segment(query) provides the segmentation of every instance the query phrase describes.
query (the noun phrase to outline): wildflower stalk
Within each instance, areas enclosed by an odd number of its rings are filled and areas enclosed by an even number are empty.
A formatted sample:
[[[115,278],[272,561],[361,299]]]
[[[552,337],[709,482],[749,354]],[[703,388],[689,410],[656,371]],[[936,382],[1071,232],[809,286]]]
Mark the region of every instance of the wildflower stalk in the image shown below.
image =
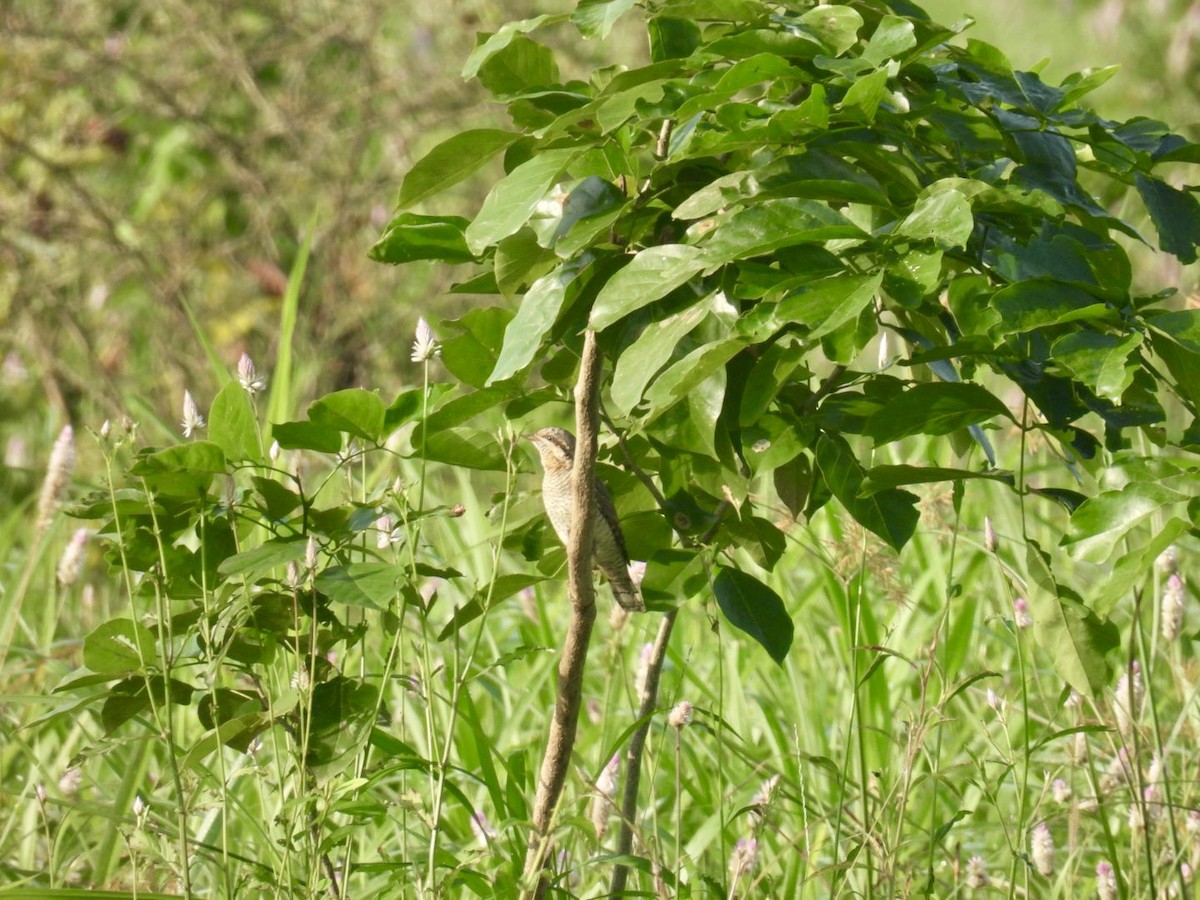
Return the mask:
[[[433,797],[432,818],[433,827],[430,843],[430,874],[432,879],[434,861],[440,832],[439,822],[445,795],[446,775],[449,766],[460,696],[487,629],[487,620],[491,611],[495,585],[500,572],[502,546],[507,530],[510,499],[516,474],[512,459],[515,443],[510,437],[507,443],[506,463],[507,477],[501,509],[499,534],[493,544],[490,575],[479,622],[469,651],[460,668],[458,652],[459,640],[452,641],[454,656],[453,686],[449,703],[449,716],[437,765],[437,782]]]
[[[141,669],[146,681],[146,690],[153,720],[162,728],[167,744],[167,756],[172,784],[177,798],[175,808],[183,892],[185,896],[191,896],[191,881],[188,845],[187,801],[179,764],[169,692],[163,705],[157,703],[150,683],[145,660],[140,660]],[[156,580],[154,584],[155,605],[159,626],[157,630],[163,677],[169,686],[172,675],[171,647],[173,640],[171,617],[161,583]],[[157,551],[162,577],[166,577],[169,567],[162,533],[153,502],[147,505],[151,521],[151,528]],[[143,478],[140,484],[145,495],[148,499],[154,495]],[[113,496],[114,511],[117,504]],[[131,585],[131,604],[133,598]]]
[[[1163,741],[1154,682],[1147,671],[1144,702],[1150,712],[1155,752],[1161,761],[1159,781],[1163,792],[1164,806],[1170,834],[1173,860],[1183,859],[1184,855],[1181,845],[1174,813],[1175,806],[1169,768],[1167,749]],[[1140,614],[1144,592],[1140,588],[1135,591],[1135,606],[1132,626],[1144,658],[1146,650],[1146,639]],[[1188,891],[1182,869],[1179,865],[1173,865],[1181,897],[1188,896]],[[1147,860],[1148,868],[1154,869],[1148,846]],[[1138,801],[1144,805],[1144,797],[1140,792]],[[1149,826],[1147,811],[1143,808],[1143,813]],[[1151,890],[1153,894],[1153,872],[1151,872]],[[1150,835],[1148,826],[1145,834]]]

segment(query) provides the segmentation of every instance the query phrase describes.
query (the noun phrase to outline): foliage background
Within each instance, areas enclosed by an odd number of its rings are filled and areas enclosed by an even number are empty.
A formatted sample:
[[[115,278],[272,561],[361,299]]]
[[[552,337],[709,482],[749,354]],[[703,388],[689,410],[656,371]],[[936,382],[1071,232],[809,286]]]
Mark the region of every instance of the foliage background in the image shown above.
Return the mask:
[[[421,377],[407,356],[415,316],[452,317],[462,310],[444,293],[455,274],[441,266],[382,267],[366,259],[407,167],[465,120],[487,123],[499,113],[456,74],[479,29],[565,4],[460,2],[447,11],[433,4],[356,2],[352,16],[337,2],[68,4],[53,23],[40,3],[15,0],[0,7],[0,83],[0,325],[0,440],[5,448],[0,480],[5,585],[9,592],[30,548],[27,522],[52,440],[64,422],[91,427],[129,415],[156,444],[175,436],[184,388],[210,399],[219,386],[213,358],[229,368],[246,349],[269,370],[287,277],[311,228],[314,249],[303,291],[290,409],[338,388],[365,386],[398,393]],[[934,17],[950,23],[963,9],[981,20],[972,34],[1004,48],[1019,68],[1050,56],[1049,74],[1119,63],[1123,69],[1093,100],[1112,116],[1150,115],[1197,139],[1200,28],[1194,6],[1182,0],[954,4],[938,0],[925,4]],[[53,784],[90,737],[65,723],[29,744],[18,727],[44,711],[36,701],[69,666],[84,632],[123,607],[105,563],[93,553],[85,572],[95,590],[89,607],[80,591],[48,599],[29,616],[37,641],[0,676],[7,697],[1,809],[10,811],[0,839],[8,875],[47,866],[29,799],[35,780]],[[793,743],[760,713],[762,708],[791,708],[810,694],[808,665],[838,647],[836,607],[811,602],[798,658],[781,686],[764,659],[732,642],[724,646],[722,695],[745,698],[720,707],[734,731],[770,743],[776,760]],[[949,580],[939,545],[947,498],[930,497],[933,519],[906,566],[882,552],[870,559],[887,632],[926,637],[913,621],[936,610],[939,586]],[[88,813],[58,864],[94,863],[107,829],[128,816],[105,769],[89,769]],[[861,534],[841,534],[835,522],[804,549],[829,561],[831,575],[798,574],[798,595],[821,584],[836,596],[840,563],[851,569]],[[1198,273],[1140,249],[1135,259],[1140,287],[1176,286],[1194,304]],[[747,805],[766,769],[749,757],[730,783],[711,788],[733,807]],[[682,637],[672,695],[703,691],[707,682],[689,667],[703,628]],[[583,73],[599,61],[632,52],[620,30],[605,47],[563,46]],[[836,727],[837,709],[809,709],[802,744],[815,747]],[[92,445],[82,440],[76,492],[100,479],[101,462]],[[957,576],[983,597],[1001,590],[979,561]],[[613,636],[607,652],[632,673],[638,640]],[[979,650],[978,666],[1005,670],[1008,646],[996,636],[997,648]],[[462,212],[475,209],[489,179],[486,172],[463,187]],[[724,762],[724,746],[692,750],[691,771]],[[510,746],[536,738],[536,719],[527,719],[501,738]],[[440,498],[471,504],[472,484],[439,485]],[[553,619],[543,617],[529,640],[554,645]],[[47,573],[69,531],[60,524],[59,545],[41,549]],[[479,520],[464,546],[476,553],[486,528]],[[919,681],[896,681],[899,696],[919,691]],[[126,887],[129,878],[110,865],[113,886]],[[590,746],[588,759],[602,764],[600,746]],[[987,836],[960,855],[988,848]],[[821,690],[846,688],[832,676]]]

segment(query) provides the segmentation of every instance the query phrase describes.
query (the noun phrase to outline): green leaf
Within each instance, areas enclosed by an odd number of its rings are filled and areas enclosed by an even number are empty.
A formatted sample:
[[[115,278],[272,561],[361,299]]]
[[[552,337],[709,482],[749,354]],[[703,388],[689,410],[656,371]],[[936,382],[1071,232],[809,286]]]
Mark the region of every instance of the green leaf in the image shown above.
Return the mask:
[[[566,299],[568,288],[588,262],[584,258],[565,262],[551,272],[535,281],[525,295],[517,312],[506,328],[503,345],[495,366],[487,380],[486,385],[506,380],[527,367],[534,358],[544,339],[555,323]]]
[[[499,471],[506,471],[506,461],[504,453],[493,434],[478,429],[456,428],[428,434],[423,444],[414,448],[413,455],[448,465],[472,469]]]
[[[1114,623],[1103,621],[1076,599],[1062,594],[1051,573],[1048,556],[1031,540],[1027,546],[1026,558],[1028,573],[1027,585],[1028,599],[1038,642],[1050,655],[1060,676],[1079,692],[1094,698],[1099,697],[1109,684],[1111,673],[1105,655],[1120,646],[1120,633]]]
[[[324,453],[337,453],[341,451],[343,442],[342,432],[335,428],[308,421],[278,423],[272,424],[272,435],[282,449],[298,449],[311,450]]]
[[[862,58],[876,67],[916,46],[917,42],[912,21],[889,15],[882,18],[862,54]]]
[[[1083,319],[1114,319],[1116,314],[1087,292],[1066,284],[1039,279],[1019,282],[1001,290],[992,296],[991,305],[1001,315],[1001,321],[995,328],[999,334],[1030,331],[1036,328],[1062,324]]]
[[[888,403],[867,419],[864,432],[875,439],[876,446],[916,434],[944,435],[999,415],[1011,419],[1012,415],[1005,404],[981,386],[971,383],[932,382],[919,384],[889,399]]]
[[[546,14],[529,19],[506,23],[496,33],[488,35],[469,55],[461,74],[464,79],[474,78],[482,65],[488,61],[491,57],[505,48],[518,36],[538,29],[546,25],[565,21],[567,17],[563,15],[550,15]]]
[[[1134,481],[1117,490],[1104,492],[1084,502],[1071,517],[1071,533],[1063,542],[1070,546],[1073,557],[1089,562],[1102,562],[1110,556],[1116,544],[1133,528],[1157,514],[1166,507],[1187,500],[1186,496],[1156,483]]]
[[[689,19],[659,15],[654,15],[647,24],[651,60],[655,63],[673,59],[682,59],[691,55],[699,45],[701,40],[701,31],[697,24]]]
[[[144,479],[151,489],[164,495],[182,497],[194,497],[205,493],[215,474],[226,472],[226,460],[224,452],[218,444],[208,441],[194,441],[140,456],[137,461],[130,469],[130,474]]]
[[[478,214],[465,230],[467,248],[474,254],[480,254],[485,248],[514,233],[527,222],[536,207],[563,171],[580,152],[575,147],[541,151],[514,169],[494,186],[486,197]]]
[[[1150,541],[1132,548],[1130,552],[1121,555],[1107,577],[1097,579],[1094,588],[1094,595],[1089,590],[1089,598],[1097,614],[1106,615],[1127,594],[1137,586],[1143,584],[1154,569],[1155,561],[1173,542],[1189,528],[1189,524],[1179,517],[1172,517]]]
[[[648,248],[640,252],[625,266],[612,275],[599,293],[593,305],[589,323],[590,328],[600,331],[615,323],[629,313],[665,296],[706,267],[701,250],[689,245],[667,244]]]
[[[129,619],[120,618],[103,622],[83,640],[83,665],[95,673],[114,674],[142,671],[156,662],[157,652],[153,634],[144,626]]]
[[[697,388],[738,353],[746,345],[740,338],[728,338],[724,340],[701,345],[684,357],[674,363],[655,379],[645,397],[652,417],[662,413]]]
[[[305,557],[307,540],[300,538],[294,538],[287,540],[274,540],[268,541],[258,547],[250,549],[224,559],[218,567],[218,573],[227,578],[243,575],[254,577],[261,573],[283,566],[290,562],[297,562]]]
[[[1152,330],[1151,338],[1153,349],[1163,360],[1184,396],[1189,399],[1194,407],[1200,407],[1200,310],[1182,310],[1147,316],[1146,321]]]
[[[496,365],[504,340],[506,328],[513,315],[511,311],[497,306],[474,308],[461,317],[446,324],[458,333],[442,342],[442,364],[459,380],[473,387],[482,388]]]
[[[824,433],[818,440],[815,454],[818,468],[822,477],[832,493],[859,523],[882,538],[893,548],[900,550],[912,536],[919,521],[919,511],[914,507],[919,498],[911,493],[896,489],[888,489],[862,496],[865,473],[843,438]]]
[[[831,5],[823,5],[807,11],[799,19],[815,34],[834,56],[839,56],[852,47],[857,41],[857,34],[863,23],[862,16],[855,10],[847,6]]]
[[[255,412],[249,395],[239,382],[231,380],[223,387],[214,400],[210,409],[208,426],[210,438],[223,450],[227,460],[259,460],[261,456]]]
[[[792,644],[794,626],[779,595],[752,575],[727,566],[717,566],[717,574],[713,583],[713,590],[720,608],[730,623],[757,641],[776,663],[782,664]]]
[[[1139,173],[1136,177],[1137,187],[1146,205],[1159,236],[1159,249],[1174,254],[1182,263],[1189,264],[1197,261],[1197,247],[1200,243],[1200,203],[1192,193],[1177,189],[1156,178],[1147,177]]]
[[[998,481],[1013,487],[1015,483],[1012,473],[1000,470],[976,471],[950,468],[904,465],[883,465],[874,467],[867,471],[862,491],[865,496],[883,490],[904,485],[973,479],[982,479]]]
[[[487,128],[466,130],[451,137],[434,147],[408,171],[402,184],[398,203],[399,207],[407,207],[433,196],[461,181],[477,171],[498,153],[523,137],[519,133]]]
[[[1130,363],[1129,356],[1143,343],[1144,335],[1136,331],[1124,337],[1088,331],[1068,334],[1056,341],[1050,352],[1055,362],[1069,370],[1074,377],[1090,387],[1101,397],[1118,403],[1133,379],[1137,362]]]
[[[710,297],[645,328],[640,336],[617,357],[611,387],[611,399],[615,409],[627,416],[640,401],[646,387],[658,372],[669,363],[677,343],[703,320],[711,307]]]
[[[819,242],[841,238],[860,238],[866,236],[860,228],[822,202],[795,198],[783,198],[763,201],[737,212],[726,222],[718,225],[702,248],[705,267],[715,267],[736,259],[744,259],[765,254],[781,248],[802,243]]]
[[[310,420],[317,424],[326,426],[370,442],[378,442],[382,436],[386,409],[377,392],[361,389],[348,389],[325,395],[309,405],[307,412]]]
[[[590,40],[606,38],[617,20],[634,7],[636,0],[580,0],[571,16],[571,20],[583,37]]]
[[[897,235],[918,240],[930,240],[943,249],[963,247],[972,234],[974,223],[970,202],[962,193],[953,189],[938,190],[936,183],[924,192],[912,212],[897,228]]]
[[[886,69],[880,69],[858,79],[852,84],[839,105],[843,110],[858,109],[862,111],[868,122],[873,122],[878,106],[887,94],[887,83],[888,73]]]
[[[317,575],[315,582],[316,588],[336,602],[351,606],[383,610],[388,609],[394,599],[399,596],[401,586],[408,582],[408,568],[399,565],[382,563],[354,563],[326,568]]]
[[[494,53],[480,65],[477,74],[479,82],[494,95],[501,98],[511,97],[532,88],[549,87],[557,83],[559,79],[558,67],[553,54],[549,47],[523,35],[515,35],[508,44]]]
[[[809,326],[808,341],[817,341],[854,319],[873,303],[883,281],[883,271],[875,275],[837,275],[805,286],[781,301],[772,314],[772,325],[769,330],[772,334],[784,324],[793,322]]]
[[[475,261],[477,255],[468,249],[465,236],[469,223],[463,217],[418,215],[413,213],[401,213],[393,218],[377,241],[368,252],[369,257],[378,262],[396,265],[422,260],[435,260],[452,263],[463,263]]]

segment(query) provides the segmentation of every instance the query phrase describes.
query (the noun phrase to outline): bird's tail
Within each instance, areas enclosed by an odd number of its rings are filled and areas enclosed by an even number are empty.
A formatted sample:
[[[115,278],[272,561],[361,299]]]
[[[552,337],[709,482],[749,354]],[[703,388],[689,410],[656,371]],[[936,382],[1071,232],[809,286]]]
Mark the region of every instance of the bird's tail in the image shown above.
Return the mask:
[[[622,571],[605,572],[615,599],[622,608],[631,612],[641,612],[647,610],[644,601],[632,572],[627,569]],[[644,570],[644,564],[634,564],[634,566],[641,566]]]

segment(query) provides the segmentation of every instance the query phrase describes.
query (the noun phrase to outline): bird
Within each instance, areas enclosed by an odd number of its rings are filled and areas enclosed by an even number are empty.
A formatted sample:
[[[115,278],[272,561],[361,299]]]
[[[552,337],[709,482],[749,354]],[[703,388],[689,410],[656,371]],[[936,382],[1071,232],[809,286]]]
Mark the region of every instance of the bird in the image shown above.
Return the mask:
[[[595,480],[595,518],[593,526],[593,563],[606,577],[618,604],[627,611],[645,611],[644,601],[629,572],[629,557],[611,496],[602,482]],[[561,428],[548,427],[526,436],[538,450],[543,471],[543,503],[550,522],[561,542],[568,547],[572,509],[572,472],[576,441],[571,433]]]

